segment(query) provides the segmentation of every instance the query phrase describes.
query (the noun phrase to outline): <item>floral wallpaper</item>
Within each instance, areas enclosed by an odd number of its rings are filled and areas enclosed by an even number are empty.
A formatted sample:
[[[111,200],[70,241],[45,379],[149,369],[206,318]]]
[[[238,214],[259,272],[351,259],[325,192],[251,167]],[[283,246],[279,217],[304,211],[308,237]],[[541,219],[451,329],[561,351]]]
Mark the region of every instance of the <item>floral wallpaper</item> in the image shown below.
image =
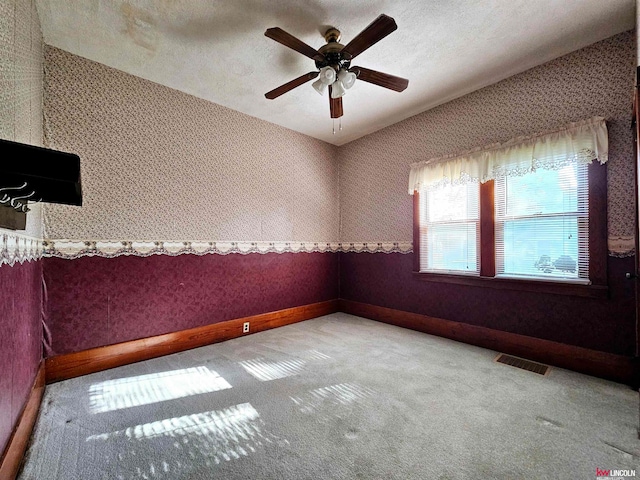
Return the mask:
[[[54,240],[133,242],[307,242],[306,250],[312,249],[315,242],[367,245],[412,241],[412,202],[406,191],[410,163],[550,129],[593,116],[606,117],[611,147],[608,165],[608,222],[610,254],[624,256],[633,253],[634,203],[633,142],[630,129],[635,57],[634,32],[626,32],[509,78],[340,147],[336,147],[51,47],[45,47],[45,138],[48,146],[73,151],[81,155],[85,204],[82,208],[56,205],[45,206],[45,237]]]
[[[42,274],[42,261],[37,261],[42,253],[41,229],[40,206],[32,206],[32,211],[27,216],[27,232],[19,232],[0,229],[0,453],[1,457],[30,393],[42,356],[41,290]],[[0,0],[0,138],[38,145],[42,145],[42,34],[34,0]],[[0,163],[21,160],[2,158]]]
[[[0,138],[35,145],[41,146],[43,138],[42,128],[43,42],[35,0],[0,0]],[[34,237],[41,237],[41,204],[30,205],[31,212],[27,216],[26,235]]]
[[[338,160],[336,147],[272,124],[88,60],[50,46],[45,46],[45,139],[47,146],[77,153],[81,157],[84,203],[82,207],[46,205],[44,215],[45,237],[53,239],[163,241],[299,241],[328,242],[338,240],[339,222]]]
[[[340,148],[341,167],[340,171],[341,241],[407,241],[412,239],[412,198],[407,193],[410,164],[425,159],[442,156],[509,139],[551,129],[570,122],[602,115],[607,121],[610,144],[608,171],[608,224],[610,253],[624,255],[632,252],[634,231],[634,160],[631,124],[636,46],[633,31],[620,34],[447,103],[348,144]]]

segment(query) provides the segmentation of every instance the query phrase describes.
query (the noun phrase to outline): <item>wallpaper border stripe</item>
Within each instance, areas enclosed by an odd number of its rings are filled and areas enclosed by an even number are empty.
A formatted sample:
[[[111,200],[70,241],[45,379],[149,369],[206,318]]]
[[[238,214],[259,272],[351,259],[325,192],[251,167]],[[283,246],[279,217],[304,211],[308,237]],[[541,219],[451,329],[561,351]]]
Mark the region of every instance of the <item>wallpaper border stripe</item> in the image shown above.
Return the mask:
[[[12,266],[18,263],[23,263],[29,261],[36,261],[43,257],[44,249],[44,244],[43,240],[28,236],[12,231],[0,229],[0,266],[5,264]]]
[[[634,236],[620,236],[618,235],[614,236],[610,235],[608,238],[608,251],[610,256],[621,258],[629,257],[635,255],[635,240]]]
[[[46,257],[73,259],[89,256],[112,258],[124,255],[147,257],[153,255],[163,255],[176,256],[185,254],[202,255],[214,254],[225,255],[229,254],[306,253],[396,253],[407,254],[413,252],[412,242],[270,242],[263,241],[215,242],[189,241],[180,242],[174,241],[112,241],[90,240],[42,240],[15,232],[0,229],[0,265],[13,265]],[[635,252],[633,237],[609,237],[609,256],[623,258],[633,256]]]
[[[44,256],[68,259],[74,259],[86,256],[96,256],[108,258],[112,258],[124,255],[131,255],[145,257],[153,255],[163,255],[176,256],[186,254],[202,255],[213,254],[225,255],[229,254],[308,253],[366,252],[371,253],[412,253],[412,242],[351,242],[347,243],[337,242],[267,242],[263,241],[215,242],[187,241],[183,242],[167,241],[101,241],[61,240],[44,240]]]

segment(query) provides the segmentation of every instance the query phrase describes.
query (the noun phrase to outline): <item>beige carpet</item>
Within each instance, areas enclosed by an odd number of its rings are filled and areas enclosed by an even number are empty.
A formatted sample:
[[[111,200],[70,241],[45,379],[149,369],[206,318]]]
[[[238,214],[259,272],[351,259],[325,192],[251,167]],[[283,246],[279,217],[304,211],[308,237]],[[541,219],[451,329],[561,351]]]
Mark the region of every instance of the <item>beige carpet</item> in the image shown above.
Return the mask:
[[[311,479],[596,479],[596,469],[635,469],[640,477],[640,443],[637,438],[638,394],[625,386],[555,368],[546,377],[493,362],[494,352],[344,314],[336,314],[206,347],[51,385],[47,390],[21,479]]]

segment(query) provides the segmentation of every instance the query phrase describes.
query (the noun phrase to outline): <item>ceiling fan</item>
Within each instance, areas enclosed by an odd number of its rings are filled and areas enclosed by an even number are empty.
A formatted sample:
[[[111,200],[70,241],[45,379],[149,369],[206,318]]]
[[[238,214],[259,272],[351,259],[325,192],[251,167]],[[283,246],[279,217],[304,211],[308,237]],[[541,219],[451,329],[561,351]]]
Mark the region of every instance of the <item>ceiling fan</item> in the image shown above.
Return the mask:
[[[382,14],[346,45],[339,44],[341,33],[335,28],[329,28],[324,35],[326,44],[317,50],[278,27],[267,29],[264,35],[314,60],[318,70],[307,73],[276,88],[265,94],[266,99],[274,99],[301,85],[318,77],[317,81],[313,83],[313,87],[322,95],[328,86],[331,118],[340,118],[343,114],[342,97],[347,89],[351,87],[357,79],[396,91],[401,92],[407,88],[409,80],[359,66],[351,67],[351,61],[358,55],[397,29],[397,25],[392,17]]]

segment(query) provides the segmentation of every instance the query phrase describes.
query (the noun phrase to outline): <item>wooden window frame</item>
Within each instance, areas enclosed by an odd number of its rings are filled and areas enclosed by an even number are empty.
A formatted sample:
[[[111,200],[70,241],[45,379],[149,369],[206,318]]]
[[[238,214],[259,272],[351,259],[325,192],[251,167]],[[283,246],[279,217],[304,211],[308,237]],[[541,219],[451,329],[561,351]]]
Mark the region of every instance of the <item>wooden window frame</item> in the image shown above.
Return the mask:
[[[595,162],[588,166],[589,224],[589,285],[585,285],[546,279],[517,279],[496,277],[494,180],[480,185],[480,276],[431,272],[420,272],[420,201],[419,192],[415,191],[413,197],[413,273],[418,279],[431,282],[446,283],[501,289],[518,290],[534,292],[599,298],[608,297],[607,272],[607,182],[606,166]]]

